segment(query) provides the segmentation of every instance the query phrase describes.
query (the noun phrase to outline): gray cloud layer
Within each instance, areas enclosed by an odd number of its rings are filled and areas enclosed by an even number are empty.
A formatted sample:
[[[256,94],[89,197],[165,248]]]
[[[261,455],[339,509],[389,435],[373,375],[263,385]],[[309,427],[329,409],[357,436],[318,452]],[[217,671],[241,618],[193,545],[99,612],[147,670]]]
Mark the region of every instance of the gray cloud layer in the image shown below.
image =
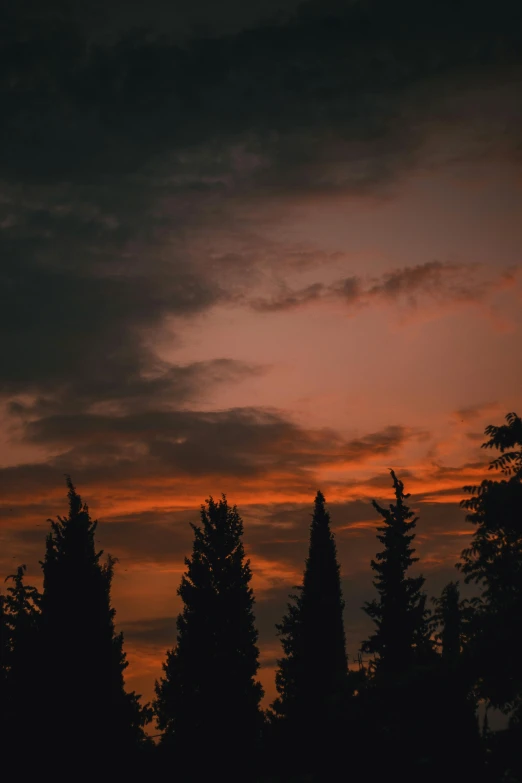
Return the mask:
[[[196,411],[148,411],[126,415],[53,415],[28,422],[25,429],[27,442],[45,445],[59,453],[43,464],[0,469],[0,486],[8,496],[24,486],[30,492],[65,473],[72,473],[80,483],[100,482],[110,475],[112,481],[152,481],[159,486],[167,478],[184,476],[233,478],[237,480],[272,476],[274,482],[284,481],[287,488],[312,480],[314,469],[326,462],[361,462],[372,456],[389,454],[418,434],[396,425],[357,439],[347,440],[330,430],[307,430],[291,422],[282,414],[261,409],[232,409],[227,411],[203,413]]]
[[[233,205],[247,199],[341,190],[370,192],[416,162],[417,151],[429,129],[456,119],[446,96],[479,87],[476,105],[467,106],[464,126],[471,133],[475,109],[485,145],[472,154],[516,153],[520,118],[516,95],[522,25],[521,4],[502,0],[493,11],[487,2],[375,2],[305,3],[293,14],[294,3],[285,4],[278,20],[244,29],[246,17],[233,34],[210,34],[180,41],[165,36],[134,34],[108,44],[89,41],[97,6],[64,2],[45,5],[23,2],[3,9],[2,127],[0,131],[0,256],[3,262],[0,295],[1,394],[51,397],[64,409],[78,409],[124,397],[161,396],[170,384],[176,397],[182,372],[160,364],[148,338],[171,315],[189,317],[233,296],[232,276],[247,277],[244,260],[221,257],[217,265],[188,253],[186,239],[205,226],[225,224]],[[327,291],[319,283],[272,302],[256,303],[259,309],[281,309],[332,294],[352,303],[361,298],[394,297],[444,273],[433,263],[390,275],[363,292],[358,278],[346,279]],[[249,18],[253,24],[268,8],[254,5]],[[130,27],[136,17],[131,7],[121,26]],[[495,112],[486,109],[492,93],[496,96]],[[167,3],[155,4],[159,20]]]

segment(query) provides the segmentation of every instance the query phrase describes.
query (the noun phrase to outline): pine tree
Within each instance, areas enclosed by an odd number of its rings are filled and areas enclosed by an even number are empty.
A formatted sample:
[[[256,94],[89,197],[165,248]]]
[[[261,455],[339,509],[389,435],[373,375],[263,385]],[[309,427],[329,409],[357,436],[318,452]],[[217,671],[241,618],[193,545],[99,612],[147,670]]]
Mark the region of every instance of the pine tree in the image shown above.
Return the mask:
[[[403,482],[391,471],[396,501],[386,509],[372,501],[374,507],[384,520],[384,525],[378,528],[378,539],[385,547],[370,564],[376,576],[374,583],[380,598],[367,603],[363,608],[376,624],[376,630],[362,645],[362,651],[373,656],[370,666],[370,677],[360,699],[366,732],[370,737],[367,745],[360,743],[366,756],[379,746],[379,755],[374,759],[375,779],[380,779],[384,775],[400,776],[403,781],[430,780],[430,771],[433,767],[432,743],[429,736],[433,726],[431,701],[433,694],[432,669],[434,654],[429,625],[429,612],[426,607],[426,597],[422,590],[425,578],[408,576],[408,571],[418,559],[412,546],[417,519],[406,503],[409,495],[405,494]],[[405,759],[404,738],[408,736],[409,758]]]
[[[45,558],[43,562],[44,587],[41,605],[42,617],[41,675],[42,737],[44,748],[59,741],[58,756],[62,762],[60,773],[65,774],[70,764],[82,765],[82,774],[103,764],[105,769],[128,762],[144,739],[143,727],[148,717],[147,710],[141,709],[136,694],[125,692],[124,673],[127,663],[123,648],[123,635],[115,633],[114,622],[115,611],[111,606],[110,594],[115,561],[109,554],[105,563],[100,562],[103,552],[95,549],[96,524],[68,476],[67,480],[69,507],[68,515],[51,522],[51,531],[47,537]]]
[[[251,760],[260,736],[262,721],[259,705],[263,692],[255,677],[259,667],[257,641],[253,610],[254,602],[253,592],[249,585],[252,577],[249,561],[245,561],[242,539],[243,523],[235,506],[230,507],[224,494],[219,502],[209,499],[201,509],[201,526],[192,525],[194,536],[192,556],[184,560],[187,568],[178,591],[185,607],[177,620],[177,645],[167,655],[163,677],[156,685],[155,708],[159,726],[164,732],[161,745],[164,751],[175,747],[177,768],[181,770],[182,780],[206,780],[209,773],[226,781],[249,779],[249,773],[244,767]]]
[[[305,565],[303,582],[287,609],[287,613],[277,628],[282,644],[284,655],[278,662],[276,685],[279,697],[272,706],[275,714],[285,722],[282,728],[290,755],[297,753],[293,742],[300,742],[303,746],[302,758],[306,765],[324,768],[332,748],[326,754],[324,744],[328,737],[331,743],[340,720],[340,713],[348,686],[348,669],[343,618],[344,603],[341,590],[340,573],[334,538],[330,526],[330,516],[325,507],[325,497],[317,491],[310,529],[309,553]]]
[[[398,674],[405,671],[415,663],[420,654],[426,654],[425,647],[429,638],[428,625],[428,616],[422,591],[424,576],[412,577],[407,576],[408,569],[418,560],[411,545],[415,536],[413,532],[418,520],[404,502],[411,496],[404,494],[404,486],[392,469],[391,473],[397,502],[386,509],[372,501],[373,506],[383,518],[385,523],[383,527],[378,528],[378,539],[384,546],[384,550],[376,555],[376,559],[371,561],[371,566],[376,575],[374,583],[380,598],[366,603],[364,610],[376,624],[377,629],[362,646],[362,651],[374,655],[374,669],[387,674]]]

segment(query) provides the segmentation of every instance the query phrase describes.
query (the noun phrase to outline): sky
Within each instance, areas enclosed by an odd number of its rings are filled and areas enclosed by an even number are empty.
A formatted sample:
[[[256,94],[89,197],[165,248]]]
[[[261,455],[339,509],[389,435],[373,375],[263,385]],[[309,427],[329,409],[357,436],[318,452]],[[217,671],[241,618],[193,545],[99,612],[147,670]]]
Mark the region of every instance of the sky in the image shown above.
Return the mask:
[[[65,474],[69,474],[98,522],[98,544],[119,559],[113,590],[117,626],[125,633],[128,685],[150,699],[167,649],[175,644],[178,587],[201,503],[224,492],[245,519],[244,542],[253,570],[265,705],[274,698],[274,668],[281,649],[275,631],[293,586],[301,580],[314,495],[321,488],[328,502],[342,570],[348,652],[352,661],[371,626],[360,607],[374,596],[369,565],[378,548],[373,500],[392,501],[391,467],[403,479],[417,515],[417,555],[430,597],[458,575],[453,568],[472,531],[459,505],[465,485],[478,483],[486,473],[489,454],[480,449],[486,426],[522,409],[522,61],[522,5],[514,1],[428,0],[209,2],[32,2],[22,0],[3,10],[0,151],[0,577],[26,562],[29,581],[38,584],[48,518],[66,512]]]

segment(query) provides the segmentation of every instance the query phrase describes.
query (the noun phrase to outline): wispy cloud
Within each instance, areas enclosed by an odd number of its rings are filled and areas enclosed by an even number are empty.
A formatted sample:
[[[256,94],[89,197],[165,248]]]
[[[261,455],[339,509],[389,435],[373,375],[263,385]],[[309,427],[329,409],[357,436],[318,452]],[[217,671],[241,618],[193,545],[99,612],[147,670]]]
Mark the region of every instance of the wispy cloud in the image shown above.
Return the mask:
[[[366,278],[356,275],[340,279],[328,285],[318,282],[296,290],[290,290],[284,287],[271,298],[249,300],[250,307],[261,312],[272,312],[292,310],[317,302],[340,301],[351,309],[364,308],[381,303],[396,303],[408,308],[416,308],[424,301],[437,303],[446,306],[451,305],[482,302],[498,290],[516,286],[520,268],[506,270],[495,277],[484,278],[484,270],[473,264],[453,264],[434,261],[409,267],[405,267],[388,272],[377,278]]]

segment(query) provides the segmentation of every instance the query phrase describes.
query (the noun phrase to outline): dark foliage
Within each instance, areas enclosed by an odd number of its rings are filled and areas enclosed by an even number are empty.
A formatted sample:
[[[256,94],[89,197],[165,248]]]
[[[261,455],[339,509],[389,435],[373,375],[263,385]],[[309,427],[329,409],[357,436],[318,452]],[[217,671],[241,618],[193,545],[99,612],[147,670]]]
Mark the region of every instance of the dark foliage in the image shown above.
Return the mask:
[[[262,716],[259,706],[263,691],[255,677],[259,667],[257,641],[253,610],[254,596],[249,584],[252,576],[249,561],[245,561],[242,539],[243,524],[236,507],[230,507],[224,495],[218,503],[211,498],[201,510],[201,526],[192,525],[194,536],[192,556],[184,561],[187,567],[178,592],[185,606],[177,621],[177,646],[167,654],[163,678],[157,683],[155,708],[159,726],[164,732],[160,749],[169,763],[174,763],[168,751],[174,750],[177,767],[184,780],[207,780],[210,773],[220,780],[243,780],[245,776],[244,764],[251,764],[258,751],[262,726]]]
[[[436,658],[430,632],[430,613],[426,606],[426,596],[422,591],[425,578],[408,576],[408,571],[417,562],[412,545],[417,519],[406,504],[409,495],[405,494],[403,482],[391,471],[396,502],[384,509],[373,500],[373,505],[384,520],[384,526],[378,528],[378,539],[384,547],[370,563],[376,576],[374,583],[380,597],[368,603],[363,608],[375,623],[377,629],[362,645],[362,652],[372,656],[369,667],[369,676],[358,700],[361,714],[361,726],[358,746],[361,750],[360,771],[364,772],[366,760],[373,753],[373,779],[380,779],[389,769],[401,771],[402,780],[430,779],[434,772],[433,745],[429,737],[433,732],[434,698],[437,688],[434,670]],[[404,770],[404,739],[408,736],[408,763]],[[379,746],[379,754],[375,755],[374,748]]]
[[[0,754],[4,755],[8,746],[8,738],[7,734],[9,723],[8,673],[9,651],[9,634],[8,630],[4,596],[0,593]]]
[[[45,748],[56,742],[59,727],[60,752],[57,772],[64,774],[81,763],[84,773],[105,767],[112,762],[121,770],[124,764],[135,764],[138,749],[144,742],[143,727],[148,718],[148,710],[140,707],[136,694],[126,692],[124,686],[124,671],[127,665],[123,648],[123,636],[115,632],[114,621],[115,610],[111,607],[110,594],[115,559],[109,555],[105,563],[101,562],[102,552],[95,549],[95,534],[97,523],[91,520],[88,510],[68,477],[69,514],[51,522],[51,531],[47,537],[45,558],[43,562],[44,587],[41,605],[41,685],[39,718],[42,722],[40,738]]]
[[[450,582],[443,589],[440,598],[432,598],[436,608],[432,620],[436,635],[435,639],[440,648],[442,660],[453,666],[460,658],[465,632],[465,623],[469,615],[468,602],[460,602],[459,582]]]
[[[417,519],[405,503],[409,495],[404,495],[404,485],[391,470],[396,501],[386,510],[373,501],[374,507],[383,518],[386,525],[379,528],[378,540],[384,545],[384,550],[376,555],[376,559],[371,561],[371,566],[376,575],[374,583],[380,598],[366,604],[364,610],[375,622],[377,629],[362,646],[363,651],[374,656],[373,667],[380,672],[388,674],[399,674],[407,670],[417,661],[429,652],[428,614],[425,603],[427,598],[421,592],[425,579],[421,576],[415,577],[407,576],[407,571],[419,559],[413,556],[414,550],[411,546]]]
[[[342,713],[349,690],[348,669],[343,618],[344,603],[341,590],[340,573],[334,538],[330,528],[330,516],[325,507],[325,498],[319,491],[316,496],[310,531],[309,555],[306,561],[302,585],[298,587],[298,593],[294,595],[281,624],[277,626],[285,656],[278,661],[276,685],[279,696],[272,707],[280,723],[281,750],[279,762],[284,764],[287,755],[287,766],[296,766],[294,743],[303,743],[302,761],[311,769],[326,771],[326,765],[336,762],[332,750],[324,754],[325,743],[336,745],[336,733],[340,727]]]
[[[496,448],[501,454],[490,463],[490,469],[500,471],[505,477],[499,480],[486,479],[478,486],[464,487],[472,496],[461,503],[469,511],[467,519],[476,526],[471,545],[462,552],[459,568],[465,576],[466,582],[475,582],[482,587],[481,597],[476,602],[470,645],[471,660],[479,694],[487,703],[502,710],[511,717],[509,729],[493,741],[494,757],[491,762],[499,774],[499,764],[504,774],[516,780],[522,780],[520,757],[522,702],[522,625],[520,621],[522,614],[522,420],[514,412],[506,416],[507,424],[499,426],[489,425],[485,431],[489,438],[482,447],[487,449]]]
[[[35,719],[37,711],[37,656],[38,650],[41,595],[37,589],[24,583],[26,565],[20,565],[15,573],[6,578],[6,583],[10,583],[3,601],[2,634],[2,653],[4,676],[4,710],[6,721],[4,729],[8,746],[13,757],[22,752],[27,744],[39,729]]]
[[[431,732],[432,752],[436,776],[440,778],[450,769],[459,780],[469,776],[476,780],[483,780],[485,760],[479,732],[477,717],[477,699],[474,672],[470,659],[469,639],[474,619],[473,605],[468,601],[460,599],[459,582],[450,582],[444,588],[439,598],[433,599],[436,609],[432,618],[432,630],[441,655],[432,667],[431,680],[433,687],[431,698],[425,706],[432,712],[433,726]]]
[[[377,534],[383,548],[371,562],[379,597],[363,607],[377,627],[361,649],[372,658],[356,672],[348,670],[339,564],[324,495],[317,493],[310,529],[310,545],[303,578],[278,629],[284,652],[275,678],[279,696],[265,716],[260,709],[262,689],[256,678],[259,667],[250,566],[242,545],[243,525],[236,508],[210,498],[201,510],[201,526],[192,525],[195,543],[178,591],[184,608],[177,621],[177,644],[167,655],[163,677],[156,685],[155,713],[162,736],[157,749],[146,738],[143,727],[153,712],[124,688],[125,658],[122,635],[116,633],[110,595],[115,559],[95,550],[96,523],[68,478],[69,514],[52,522],[43,563],[44,593],[25,583],[25,565],[7,578],[6,595],[0,595],[0,722],[2,758],[14,764],[23,759],[27,777],[40,773],[42,760],[52,757],[52,778],[139,779],[177,774],[186,783],[214,780],[313,783],[336,779],[344,766],[367,783],[398,776],[403,783],[472,780],[476,783],[522,783],[522,677],[520,670],[522,642],[522,420],[509,413],[506,425],[486,428],[489,439],[483,446],[501,452],[489,467],[502,472],[503,478],[464,488],[473,496],[462,502],[476,531],[458,566],[466,579],[481,587],[481,596],[463,602],[458,581],[447,584],[429,613],[422,576],[410,577],[409,570],[417,561],[413,545],[417,520],[407,505],[403,483],[391,472],[396,499],[387,509],[372,503],[384,521]],[[479,733],[476,708],[480,700],[509,714],[509,728],[491,732],[487,720]]]
[[[514,446],[522,446],[522,420],[514,414],[507,414],[508,424],[499,427],[489,426],[485,432],[492,437],[483,444],[483,448],[497,448],[502,454],[491,462],[490,469],[501,470],[507,478],[498,481],[484,480],[479,487],[464,487],[473,497],[462,501],[462,506],[470,512],[466,518],[477,527],[470,546],[462,552],[462,562],[459,566],[467,582],[477,582],[482,588],[481,600],[477,602],[473,644],[480,670],[480,694],[495,706],[510,712],[518,705],[522,696],[522,672],[520,666],[522,650],[522,627],[520,622],[513,622],[513,618],[521,616],[522,608],[522,449],[515,451]],[[501,656],[502,666],[496,665]]]

